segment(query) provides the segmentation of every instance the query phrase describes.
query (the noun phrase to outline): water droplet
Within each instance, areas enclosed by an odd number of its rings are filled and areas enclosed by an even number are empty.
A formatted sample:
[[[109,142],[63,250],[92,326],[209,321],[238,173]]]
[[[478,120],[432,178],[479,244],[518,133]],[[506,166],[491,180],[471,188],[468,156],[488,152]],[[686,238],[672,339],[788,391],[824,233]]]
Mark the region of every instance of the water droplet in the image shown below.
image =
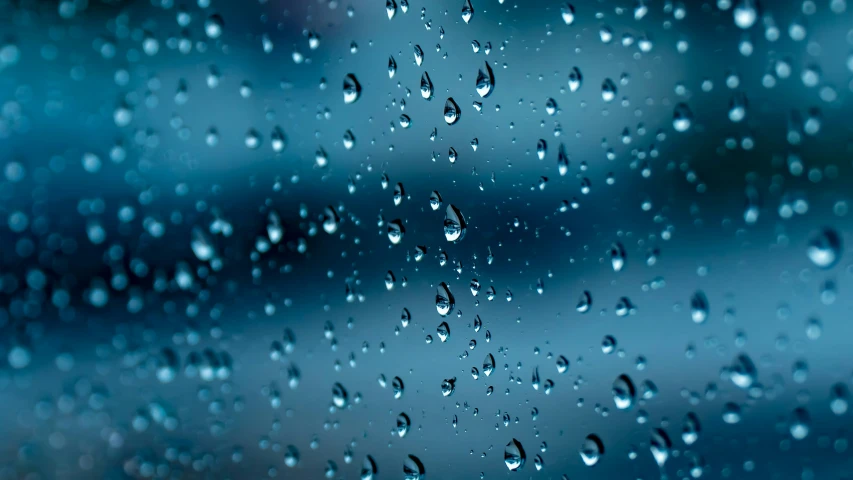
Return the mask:
[[[377,473],[377,467],[375,461],[372,456],[366,455],[365,459],[363,460],[360,475],[360,480],[374,480],[374,477]],[[395,0],[388,0],[389,2],[393,2]]]
[[[629,409],[633,406],[635,398],[635,388],[631,378],[622,373],[614,382],[612,387],[612,391],[614,402],[617,408],[621,410],[625,410]]]
[[[733,10],[734,21],[737,26],[742,29],[748,29],[754,25],[758,17],[758,4],[757,0],[740,0]]]
[[[399,244],[402,240],[405,233],[405,229],[403,225],[402,220],[398,219],[394,219],[388,223],[388,237],[391,243],[395,245]]]
[[[694,413],[690,412],[685,417],[682,430],[682,439],[686,445],[691,445],[698,440],[700,431],[701,431],[699,419]]]
[[[589,434],[586,438],[580,448],[579,453],[584,464],[591,467],[596,465],[605,451],[603,444],[597,435],[593,434]]]
[[[514,438],[505,446],[504,461],[507,467],[511,471],[515,471],[520,469],[523,467],[526,460],[526,455],[520,442]]]
[[[417,66],[421,66],[423,62],[424,58],[424,52],[422,48],[418,45],[414,45],[413,52],[415,60]]]
[[[404,392],[404,384],[402,380],[398,375],[392,379],[392,390],[394,398],[397,399],[401,398]]]
[[[447,124],[450,125],[456,124],[462,114],[457,103],[453,99],[451,96],[446,101],[444,108],[444,119]]]
[[[613,81],[610,78],[606,78],[602,83],[601,92],[602,99],[607,103],[612,102],[615,98],[617,94],[617,88]]]
[[[564,3],[561,8],[561,13],[562,19],[566,25],[572,25],[575,19],[575,10],[573,6],[568,3]]]
[[[673,128],[679,132],[685,132],[691,128],[693,115],[687,104],[683,103],[678,103],[674,109],[673,118]]]
[[[397,4],[395,0],[386,0],[386,5],[385,7],[387,15],[389,20],[393,19],[397,12]]]
[[[592,305],[592,297],[590,291],[583,291],[580,295],[577,303],[576,310],[580,313],[587,313],[590,309]]]
[[[345,76],[343,82],[343,95],[345,104],[351,104],[355,102],[360,98],[361,92],[361,87],[354,74],[350,73]]]
[[[388,73],[389,79],[394,77],[395,74],[397,70],[397,64],[393,56],[389,56],[388,65]]]
[[[568,79],[568,85],[571,92],[577,92],[582,85],[583,77],[581,72],[578,67],[573,67],[569,74]]]
[[[438,314],[442,316],[446,316],[454,309],[455,305],[454,298],[447,284],[443,282],[438,285],[436,293],[435,303]]]
[[[396,431],[397,435],[401,438],[405,437],[409,430],[411,424],[410,419],[407,414],[401,413],[397,416],[396,425]]]
[[[491,375],[495,367],[495,360],[492,354],[487,354],[483,361],[483,372],[487,377]]]
[[[441,384],[441,392],[444,397],[447,397],[453,394],[455,390],[455,385],[456,377],[449,379],[444,379]]]
[[[335,383],[332,390],[333,396],[333,402],[335,406],[340,409],[345,408],[348,403],[348,394],[345,388],[339,383]]]
[[[463,21],[467,24],[469,23],[474,13],[474,10],[470,0],[466,0],[462,8],[461,13]]]
[[[487,61],[484,61],[483,67],[480,68],[476,79],[476,90],[480,97],[485,98],[491,95],[494,89],[495,80],[493,70]]]
[[[671,450],[671,442],[665,431],[661,429],[654,429],[651,436],[650,443],[650,449],[654,459],[658,465],[658,466],[662,468],[670,456]]]
[[[444,233],[447,241],[452,242],[459,242],[464,238],[467,226],[463,214],[452,204],[446,208],[446,213],[444,221]]]
[[[705,295],[702,291],[696,291],[691,298],[691,316],[693,321],[698,324],[701,324],[705,322],[709,313],[709,306],[708,301]]]
[[[739,354],[736,358],[733,364],[730,368],[730,377],[732,382],[737,386],[743,389],[749,389],[756,381],[757,375],[757,371],[753,362],[746,354]]]
[[[425,71],[422,75],[420,83],[420,91],[423,98],[427,100],[431,100],[433,96],[433,85],[430,78],[428,73]]]
[[[450,334],[450,330],[449,326],[446,322],[442,322],[437,328],[437,334],[439,338],[442,343],[446,342]]]
[[[830,228],[825,228],[820,232],[812,236],[808,243],[807,254],[810,260],[817,266],[824,269],[828,269],[834,266],[838,261],[842,254],[842,246],[841,239],[835,230]]]

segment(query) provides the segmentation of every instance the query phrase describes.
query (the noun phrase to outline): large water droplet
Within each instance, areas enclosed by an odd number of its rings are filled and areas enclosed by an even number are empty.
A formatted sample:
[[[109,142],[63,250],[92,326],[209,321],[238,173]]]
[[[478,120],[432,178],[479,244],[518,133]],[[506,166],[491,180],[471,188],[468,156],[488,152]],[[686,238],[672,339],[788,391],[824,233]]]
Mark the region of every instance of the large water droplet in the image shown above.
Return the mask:
[[[435,303],[437,311],[441,316],[446,316],[454,309],[455,305],[454,298],[447,284],[443,282],[438,285],[436,292]]]
[[[464,22],[468,24],[472,18],[474,13],[474,10],[470,0],[465,0],[464,4],[461,11],[461,15]]]
[[[579,450],[579,453],[584,464],[591,467],[598,463],[605,450],[603,444],[597,435],[591,434],[586,437]]]
[[[575,10],[573,6],[568,3],[564,3],[561,8],[561,15],[562,19],[566,25],[572,25],[575,19]]]
[[[631,408],[634,403],[636,390],[632,381],[628,375],[622,374],[613,382],[612,391],[614,402],[617,408],[621,410],[625,410]]]
[[[451,96],[446,101],[444,108],[444,119],[447,124],[450,125],[456,124],[462,114],[457,103],[453,99]]]
[[[433,85],[429,76],[426,70],[422,75],[420,83],[420,91],[423,98],[427,100],[431,100],[433,93]]]
[[[345,76],[343,82],[343,92],[344,102],[347,104],[352,104],[360,98],[361,92],[361,87],[354,74],[350,73]]]
[[[807,249],[807,254],[810,260],[817,266],[824,269],[828,269],[834,266],[838,261],[842,254],[842,247],[841,238],[834,229],[826,228],[814,235],[813,235],[809,241]]]
[[[476,90],[480,97],[485,98],[491,95],[493,91],[495,82],[493,70],[487,61],[484,61],[483,67],[480,68],[476,79]]]
[[[650,449],[654,459],[659,467],[663,467],[670,455],[671,449],[671,442],[665,431],[661,429],[655,429],[652,433],[650,441]]]
[[[516,471],[523,467],[526,460],[526,454],[520,442],[514,438],[505,446],[504,461],[507,467],[511,471]]]
[[[454,242],[459,242],[464,238],[466,231],[467,225],[461,212],[453,205],[447,205],[444,223],[444,233],[447,241]]]

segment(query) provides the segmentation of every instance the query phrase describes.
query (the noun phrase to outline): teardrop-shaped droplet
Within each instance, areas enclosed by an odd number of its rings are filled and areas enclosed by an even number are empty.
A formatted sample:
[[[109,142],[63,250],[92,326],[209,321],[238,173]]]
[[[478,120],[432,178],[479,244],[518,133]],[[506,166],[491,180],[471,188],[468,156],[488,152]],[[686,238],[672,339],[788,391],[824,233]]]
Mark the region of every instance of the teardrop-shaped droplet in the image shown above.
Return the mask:
[[[757,381],[757,371],[755,366],[750,357],[745,354],[739,354],[730,368],[730,379],[735,385],[743,389],[748,389]]]
[[[701,431],[699,419],[694,413],[690,412],[685,417],[682,429],[682,439],[686,445],[691,445],[698,440],[700,431]]]
[[[625,410],[631,408],[634,403],[636,391],[633,382],[628,375],[622,374],[613,382],[612,391],[614,402],[617,408],[621,410]]]
[[[447,124],[450,125],[456,124],[461,115],[461,113],[458,104],[450,96],[446,101],[444,108],[444,119]]]
[[[561,16],[563,20],[566,25],[570,25],[574,23],[575,17],[575,10],[573,6],[568,3],[564,3],[561,9]]]
[[[493,91],[495,82],[493,70],[487,61],[485,61],[483,67],[480,68],[476,79],[476,90],[480,97],[485,98],[489,96]]]
[[[448,159],[451,164],[455,163],[458,157],[457,151],[452,147],[450,147],[448,153]]]
[[[335,210],[332,206],[329,206],[324,209],[323,222],[323,229],[329,234],[334,234],[337,230],[339,226],[340,219]]]
[[[361,92],[361,87],[354,74],[350,73],[345,76],[343,83],[343,90],[344,102],[347,104],[352,104],[360,98]]]
[[[405,229],[403,225],[402,220],[398,219],[394,219],[388,223],[388,237],[392,244],[396,245],[401,242],[405,233]]]
[[[374,480],[374,478],[377,473],[377,467],[375,461],[371,455],[367,455],[363,461],[360,473],[360,480]],[[392,2],[394,0],[388,0]]]
[[[445,379],[442,381],[441,388],[442,395],[445,397],[451,396],[455,392],[455,387],[456,377],[449,379]]]
[[[393,78],[397,70],[397,64],[393,56],[389,56],[388,67],[388,72],[389,78]]]
[[[523,467],[526,460],[526,454],[520,442],[514,438],[505,446],[504,459],[505,464],[510,471],[516,471]]]
[[[404,384],[402,380],[399,376],[395,376],[392,380],[392,390],[394,398],[397,399],[401,398],[404,392]]]
[[[436,308],[439,315],[444,316],[448,315],[455,307],[455,300],[446,283],[442,282],[437,286],[435,301]]]
[[[597,435],[591,434],[586,437],[579,450],[579,453],[584,464],[591,467],[598,463],[605,450],[603,444]]]
[[[397,4],[395,0],[386,0],[386,12],[389,20],[393,19],[397,12]]]
[[[664,466],[670,455],[672,445],[668,436],[664,430],[660,429],[654,429],[650,441],[650,449],[654,459],[658,466],[662,468]]]
[[[396,425],[396,431],[397,435],[401,438],[405,437],[405,436],[409,430],[411,423],[410,419],[406,413],[401,413],[397,416]]]
[[[553,98],[549,98],[546,100],[545,107],[546,113],[550,116],[551,116],[555,115],[558,109],[558,107],[556,102]]]
[[[449,337],[450,333],[450,328],[447,322],[442,322],[437,328],[437,334],[439,338],[442,343],[446,342]]]
[[[582,85],[583,78],[581,72],[578,67],[573,67],[569,74],[568,79],[568,85],[571,92],[576,92]]]
[[[413,455],[408,455],[404,462],[403,468],[404,476],[404,480],[421,480],[425,474],[425,470],[423,465],[417,457]]]
[[[602,99],[607,103],[612,102],[615,98],[617,94],[617,88],[614,82],[610,78],[606,78],[602,83],[601,92]]]
[[[689,106],[685,103],[678,103],[674,109],[673,118],[673,128],[679,132],[685,132],[691,128],[693,116]]]
[[[558,159],[557,163],[558,167],[558,172],[560,176],[565,176],[568,172],[570,162],[568,156],[566,152],[565,145],[561,143],[558,149]]]
[[[423,62],[424,58],[424,52],[422,48],[418,45],[415,45],[413,50],[415,61],[418,66],[421,66]]]
[[[704,323],[708,317],[709,311],[709,306],[708,301],[703,291],[697,290],[691,298],[691,316],[693,321],[698,324]]]
[[[834,229],[826,228],[814,235],[813,235],[809,241],[807,249],[807,255],[812,262],[821,269],[828,269],[834,266],[838,261],[842,254],[842,247],[841,238]]]
[[[474,13],[474,10],[470,0],[465,0],[461,13],[463,21],[468,24],[472,18]]]
[[[454,242],[459,242],[464,238],[467,225],[461,212],[453,205],[448,205],[444,222],[444,233],[447,241]]]
[[[431,100],[433,93],[433,85],[429,76],[426,70],[422,75],[420,83],[420,89],[422,97],[427,100]]]
[[[579,313],[587,313],[592,305],[592,297],[590,291],[583,291],[579,297],[576,309]]]
[[[351,130],[347,130],[343,136],[343,144],[346,150],[351,150],[354,148],[356,142],[356,138]]]
[[[433,191],[430,195],[429,201],[431,209],[435,211],[439,209],[442,203],[442,198],[438,191]]]
[[[487,354],[483,361],[483,372],[486,376],[490,376],[493,371],[495,367],[495,360],[492,354]]]
[[[537,152],[537,156],[539,160],[543,160],[545,157],[547,153],[547,142],[543,139],[539,139],[537,143],[536,152]]]
[[[348,394],[345,388],[339,383],[335,383],[332,390],[333,394],[333,403],[337,408],[341,409],[346,407],[348,403]]]

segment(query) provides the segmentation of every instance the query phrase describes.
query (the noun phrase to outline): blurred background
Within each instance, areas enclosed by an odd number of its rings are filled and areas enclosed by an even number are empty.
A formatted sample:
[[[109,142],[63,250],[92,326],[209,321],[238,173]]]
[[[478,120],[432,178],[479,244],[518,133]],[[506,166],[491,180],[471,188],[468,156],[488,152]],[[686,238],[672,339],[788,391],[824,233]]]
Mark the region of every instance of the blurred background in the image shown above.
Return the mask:
[[[851,108],[853,30],[846,0],[735,1],[379,0],[58,0],[0,0],[0,402],[0,479],[248,478],[447,479],[498,478],[729,478],[792,479],[853,478],[848,401],[853,376],[850,283]]]

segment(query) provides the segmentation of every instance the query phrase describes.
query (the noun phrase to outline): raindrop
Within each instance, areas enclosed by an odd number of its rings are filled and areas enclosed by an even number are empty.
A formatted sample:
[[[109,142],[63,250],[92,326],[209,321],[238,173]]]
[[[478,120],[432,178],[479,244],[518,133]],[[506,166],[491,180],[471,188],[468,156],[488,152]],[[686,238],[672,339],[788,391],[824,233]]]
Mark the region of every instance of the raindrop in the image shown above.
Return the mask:
[[[625,410],[629,409],[633,406],[635,398],[635,388],[631,378],[622,373],[614,382],[612,387],[612,391],[614,402],[617,408],[621,410]]]
[[[459,242],[464,238],[467,225],[462,214],[455,206],[451,204],[446,209],[446,213],[444,221],[444,233],[447,241],[452,242]]]
[[[461,13],[463,21],[467,24],[469,23],[474,13],[474,10],[470,0],[465,0]]]
[[[355,102],[360,98],[361,92],[361,87],[354,74],[350,73],[344,77],[343,86],[343,95],[345,104],[351,104]]]
[[[490,96],[494,89],[495,80],[493,70],[486,60],[483,65],[479,70],[476,80],[476,92],[483,98]]]
[[[591,467],[596,465],[605,451],[603,444],[597,435],[591,434],[587,436],[579,450],[579,453],[584,464]]]
[[[504,461],[507,467],[511,471],[515,471],[520,469],[523,467],[526,460],[526,456],[523,448],[520,442],[514,438],[505,446]]]
[[[453,125],[458,121],[461,114],[458,104],[454,101],[452,97],[449,97],[446,101],[444,108],[444,118],[445,122],[449,125]]]
[[[841,239],[834,229],[826,228],[812,236],[808,243],[807,254],[810,260],[818,267],[824,269],[828,269],[834,266],[840,258],[842,253],[842,248]]]
[[[671,442],[665,431],[661,429],[654,429],[650,441],[650,449],[654,459],[658,465],[658,466],[662,468],[670,456],[671,450]]]
[[[435,301],[437,312],[442,316],[446,316],[454,309],[455,305],[454,297],[445,282],[441,282],[437,288]]]

